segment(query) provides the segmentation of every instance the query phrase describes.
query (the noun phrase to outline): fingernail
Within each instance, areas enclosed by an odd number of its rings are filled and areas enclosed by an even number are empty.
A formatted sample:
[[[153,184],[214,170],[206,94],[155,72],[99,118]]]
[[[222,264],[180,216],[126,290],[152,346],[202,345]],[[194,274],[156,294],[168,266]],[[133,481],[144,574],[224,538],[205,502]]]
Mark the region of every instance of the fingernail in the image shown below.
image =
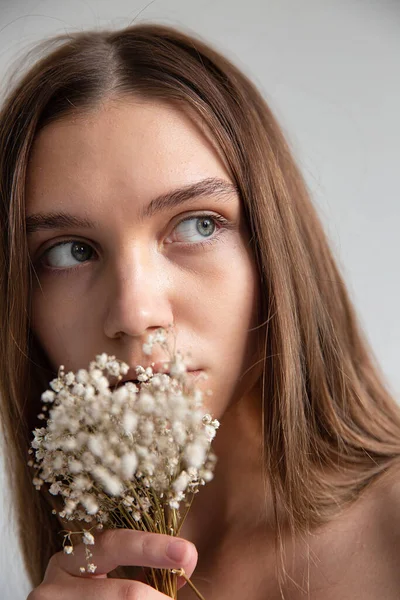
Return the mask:
[[[187,545],[184,541],[176,540],[169,543],[166,549],[166,553],[168,557],[172,560],[177,561],[182,561],[186,553],[186,549]]]

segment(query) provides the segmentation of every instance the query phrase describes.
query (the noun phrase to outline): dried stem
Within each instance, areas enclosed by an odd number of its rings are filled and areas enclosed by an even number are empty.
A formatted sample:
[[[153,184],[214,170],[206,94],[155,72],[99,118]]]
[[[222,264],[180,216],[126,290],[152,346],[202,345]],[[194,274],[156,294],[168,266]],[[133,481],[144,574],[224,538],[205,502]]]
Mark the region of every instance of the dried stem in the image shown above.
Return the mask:
[[[197,589],[188,577],[187,577],[183,568],[179,568],[181,569],[172,569],[171,572],[178,575],[183,577],[191,588],[195,593],[200,600],[206,600],[203,596]]]

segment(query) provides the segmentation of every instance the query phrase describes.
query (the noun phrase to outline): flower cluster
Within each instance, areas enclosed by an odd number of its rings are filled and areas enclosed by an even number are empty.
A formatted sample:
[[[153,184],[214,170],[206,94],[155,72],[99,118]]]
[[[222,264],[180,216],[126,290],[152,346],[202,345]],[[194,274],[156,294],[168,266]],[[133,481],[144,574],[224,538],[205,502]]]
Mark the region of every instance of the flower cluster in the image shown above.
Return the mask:
[[[83,573],[87,571],[89,573],[95,573],[97,566],[89,562],[93,555],[91,551],[89,550],[88,545],[94,545],[95,541],[94,537],[89,531],[83,530],[82,541],[85,545],[85,552],[87,563],[87,567],[80,567],[80,572]],[[64,537],[64,548],[63,549],[65,554],[73,554],[74,549],[70,537],[71,539],[72,532],[68,532]],[[68,538],[69,540],[69,544],[65,543]]]
[[[110,390],[109,375],[119,380],[129,371],[129,365],[103,352],[90,363],[89,368],[65,373],[62,365],[59,370],[58,377],[50,382],[51,389],[44,392],[41,397],[43,404],[42,418],[48,415],[45,427],[35,429],[32,447],[35,452],[35,462],[29,462],[37,470],[33,482],[38,490],[47,482],[50,494],[62,496],[64,504],[59,514],[62,519],[118,526],[126,526],[151,530],[149,523],[154,524],[153,531],[165,532],[172,527],[165,520],[165,509],[177,511],[182,501],[199,491],[199,487],[212,479],[216,458],[211,449],[211,442],[220,423],[202,410],[203,392],[189,380],[184,359],[179,352],[173,355],[168,363],[169,373],[154,373],[152,367],[136,367],[138,386],[131,381]],[[143,347],[144,353],[150,355],[155,343],[167,349],[165,331],[161,329],[147,339]],[[72,545],[66,545],[63,551],[72,553]]]

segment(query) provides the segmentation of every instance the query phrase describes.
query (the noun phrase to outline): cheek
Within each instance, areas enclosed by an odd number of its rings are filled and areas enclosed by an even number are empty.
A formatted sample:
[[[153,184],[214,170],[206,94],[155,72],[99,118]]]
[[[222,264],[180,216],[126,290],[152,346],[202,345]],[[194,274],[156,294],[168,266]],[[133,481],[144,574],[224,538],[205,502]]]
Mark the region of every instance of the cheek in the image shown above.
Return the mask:
[[[258,291],[258,275],[252,258],[241,244],[228,250],[219,257],[218,263],[210,274],[208,290],[210,308],[217,320],[233,324],[232,332],[240,332],[250,327],[254,323]],[[205,289],[203,298],[207,297]]]
[[[31,328],[49,359],[54,369],[58,369],[60,364],[72,365],[83,359],[80,355],[82,347],[82,340],[78,339],[77,332],[82,330],[82,326],[80,314],[87,314],[87,309],[84,305],[84,295],[80,301],[76,293],[72,294],[72,290],[67,290],[65,284],[61,286],[55,281],[43,280],[42,289],[38,287],[32,291],[31,314]]]
[[[212,364],[219,365],[224,377],[234,378],[255,359],[256,351],[257,331],[249,331],[257,326],[258,317],[259,277],[254,260],[243,243],[225,245],[223,250],[216,255],[212,265],[208,264],[203,273],[197,272],[195,278],[196,284],[190,285],[186,288],[194,290],[192,303],[187,303],[186,316],[196,327],[210,352]]]
[[[256,323],[256,301],[258,293],[258,275],[254,262],[243,241],[235,238],[202,255],[179,261],[163,262],[163,272],[170,284],[164,289],[172,308],[177,329],[181,329],[185,345],[190,344],[193,354],[210,366],[214,364],[219,374],[232,381],[249,362],[249,355],[254,347],[253,336],[249,331]],[[95,285],[92,277],[80,275],[69,278],[45,275],[41,279],[41,287],[37,286],[32,293],[31,327],[53,365],[68,364],[72,367],[80,368],[93,358],[93,352],[108,351],[103,319],[110,309],[107,303],[112,301],[108,292],[111,282],[100,276]]]

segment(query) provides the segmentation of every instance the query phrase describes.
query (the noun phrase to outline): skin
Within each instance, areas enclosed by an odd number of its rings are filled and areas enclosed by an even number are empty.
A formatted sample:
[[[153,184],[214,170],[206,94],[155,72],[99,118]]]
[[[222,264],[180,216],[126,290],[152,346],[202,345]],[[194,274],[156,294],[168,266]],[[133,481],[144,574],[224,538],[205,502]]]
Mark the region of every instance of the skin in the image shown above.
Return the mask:
[[[191,355],[190,367],[208,374],[208,380],[198,384],[214,393],[205,399],[206,408],[222,422],[214,446],[219,460],[214,480],[198,495],[182,532],[182,537],[192,541],[201,549],[214,548],[233,531],[248,526],[250,505],[248,495],[250,487],[255,510],[262,506],[261,453],[261,401],[251,368],[256,359],[253,327],[257,324],[258,274],[248,243],[249,237],[238,194],[234,190],[221,196],[210,193],[179,206],[156,214],[139,223],[139,214],[154,198],[169,191],[213,177],[232,182],[227,168],[204,126],[182,109],[164,102],[132,98],[109,101],[88,115],[75,116],[49,125],[37,135],[28,166],[26,189],[26,215],[63,211],[98,221],[95,229],[42,230],[28,235],[29,253],[36,272],[32,293],[31,327],[55,369],[61,364],[73,371],[86,366],[100,352],[112,353],[132,366],[149,363],[141,351],[146,335],[156,328],[174,324],[177,348]],[[222,216],[229,223],[228,227],[211,224],[212,235],[206,237],[194,215]],[[73,241],[85,243],[80,254],[74,253]],[[195,548],[190,544],[192,554],[188,564],[193,571]],[[71,243],[63,247],[49,248],[62,241]],[[165,356],[157,353],[151,360],[163,360]],[[181,224],[182,219],[191,216],[191,223]],[[207,238],[214,242],[201,245]]]
[[[273,531],[261,523],[263,516],[272,523],[272,508],[263,487],[261,458],[262,444],[260,392],[249,369],[255,360],[253,328],[257,323],[258,275],[249,249],[247,232],[238,195],[208,195],[156,215],[138,224],[139,213],[158,195],[212,176],[230,182],[230,173],[203,125],[172,104],[134,99],[106,103],[88,116],[76,116],[46,127],[36,138],[28,168],[26,214],[62,210],[99,221],[95,229],[46,230],[29,236],[29,251],[37,273],[32,298],[31,326],[55,369],[61,364],[72,371],[87,365],[99,351],[113,354],[133,366],[147,361],[141,350],[145,336],[159,326],[175,325],[177,347],[192,354],[191,368],[203,370],[209,376],[204,385],[215,393],[205,399],[208,410],[222,422],[213,444],[218,460],[214,479],[198,493],[180,536],[188,541],[180,559],[167,560],[165,536],[123,530],[99,534],[94,559],[98,565],[96,576],[78,576],[78,568],[85,562],[83,546],[77,547],[74,556],[56,555],[50,561],[43,584],[31,593],[29,600],[62,599],[165,598],[139,581],[107,579],[106,574],[119,564],[183,568],[196,584],[208,600],[282,599],[276,579]],[[370,600],[398,598],[398,473],[384,485],[376,485],[340,517],[297,543],[295,559],[289,542],[286,566],[291,579],[285,591],[287,599]],[[178,224],[182,218],[205,212],[226,218],[232,226],[215,234],[216,243],[196,246],[202,238],[194,226],[189,232]],[[71,245],[40,258],[53,243],[72,239],[91,245],[96,252],[80,263],[71,253]],[[58,259],[78,269],[62,275],[45,268]],[[179,594],[181,600],[195,597],[188,585]],[[308,596],[305,583],[308,574],[311,582]]]
[[[132,101],[110,103],[89,117],[52,124],[39,134],[32,151],[27,180],[27,214],[64,210],[76,216],[98,220],[97,228],[41,231],[29,236],[29,251],[38,276],[32,295],[31,326],[54,367],[64,363],[66,369],[78,370],[102,351],[115,355],[132,366],[148,362],[141,349],[145,336],[157,327],[175,326],[177,348],[191,355],[191,368],[203,370],[208,376],[207,386],[214,392],[209,408],[218,419],[223,415],[237,389],[239,376],[252,364],[249,329],[255,325],[257,274],[250,251],[239,199],[235,193],[219,198],[210,194],[172,210],[165,211],[139,223],[139,213],[152,199],[165,192],[212,177],[230,181],[226,168],[201,129],[180,110],[164,104]],[[231,229],[221,228],[208,237],[195,231],[199,220],[178,224],[183,218],[204,212],[222,216],[230,222]],[[73,244],[48,250],[54,243],[72,239],[86,243],[81,260],[72,253]],[[164,359],[156,352],[153,360]]]

